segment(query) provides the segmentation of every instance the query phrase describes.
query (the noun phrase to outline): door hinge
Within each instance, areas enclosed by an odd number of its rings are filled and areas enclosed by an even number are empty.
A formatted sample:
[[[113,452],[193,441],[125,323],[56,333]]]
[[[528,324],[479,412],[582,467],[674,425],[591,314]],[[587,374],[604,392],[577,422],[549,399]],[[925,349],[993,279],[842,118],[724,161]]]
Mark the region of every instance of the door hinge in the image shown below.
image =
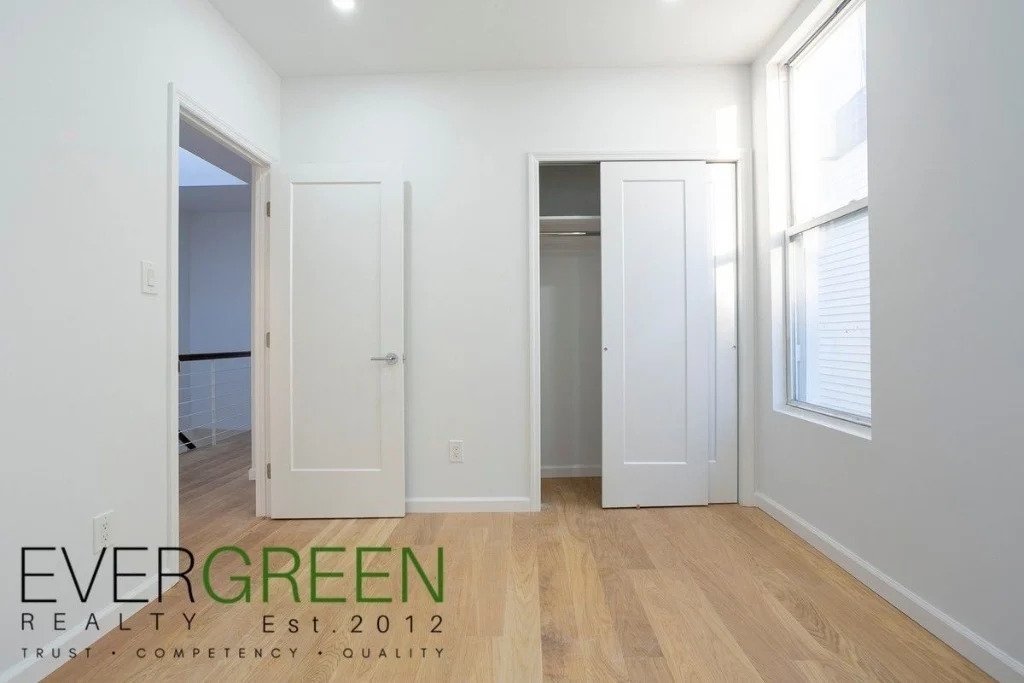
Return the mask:
[[[267,217],[271,217],[271,202],[267,200],[266,205],[266,215]]]
[[[266,332],[265,335],[265,344],[266,348],[270,348],[270,332]]]
[[[266,478],[269,479],[271,478],[271,464],[267,462],[266,467]]]

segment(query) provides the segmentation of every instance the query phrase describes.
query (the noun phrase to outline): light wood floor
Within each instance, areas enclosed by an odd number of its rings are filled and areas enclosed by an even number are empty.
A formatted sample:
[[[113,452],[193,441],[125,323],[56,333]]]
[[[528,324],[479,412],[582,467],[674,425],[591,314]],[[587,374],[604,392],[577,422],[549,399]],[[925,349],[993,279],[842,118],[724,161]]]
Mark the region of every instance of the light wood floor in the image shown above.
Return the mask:
[[[401,520],[329,520],[275,521],[254,519],[247,442],[240,440],[182,457],[181,484],[182,544],[194,551],[200,564],[212,547],[233,544],[250,551],[253,568],[227,563],[219,574],[250,572],[258,577],[259,547],[287,545],[301,550],[305,564],[310,546],[411,546],[422,560],[443,545],[446,562],[445,602],[439,606],[418,596],[408,604],[295,604],[276,592],[264,606],[254,580],[252,604],[216,604],[199,589],[195,606],[188,603],[178,585],[158,608],[152,604],[126,622],[134,631],[109,633],[95,645],[90,660],[73,659],[53,676],[53,680],[452,681],[818,681],[829,680],[946,681],[989,680],[983,673],[759,510],[736,507],[601,510],[598,479],[549,479],[544,481],[542,513],[412,514]],[[272,613],[281,632],[290,618],[300,618],[300,633],[261,633],[261,616]],[[151,654],[155,648],[202,648],[202,657],[158,660]],[[442,634],[430,634],[428,621],[435,612],[443,617]],[[389,633],[376,633],[378,615],[390,616]],[[348,633],[355,614],[363,616],[363,634]],[[151,611],[165,612],[160,631],[153,631]],[[185,629],[182,613],[197,612],[191,631]],[[276,661],[265,654],[276,645],[287,653]],[[214,586],[227,593],[232,584],[215,578]],[[376,579],[375,591],[398,579]],[[413,615],[415,634],[409,633],[405,616]],[[264,647],[264,659],[253,659],[254,647]],[[346,578],[338,590],[327,593],[353,591]],[[311,617],[320,618],[319,634],[312,631]],[[236,656],[239,646],[250,649],[245,660]],[[345,555],[349,577],[355,560]],[[370,648],[371,658],[362,659],[362,648]]]

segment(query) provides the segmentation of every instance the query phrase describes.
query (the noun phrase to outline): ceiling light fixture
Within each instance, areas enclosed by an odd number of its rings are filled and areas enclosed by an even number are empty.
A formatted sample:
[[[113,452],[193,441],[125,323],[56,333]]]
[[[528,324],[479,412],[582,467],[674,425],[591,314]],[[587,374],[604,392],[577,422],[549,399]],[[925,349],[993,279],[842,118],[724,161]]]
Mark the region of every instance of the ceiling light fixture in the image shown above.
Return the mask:
[[[338,10],[346,13],[355,11],[356,7],[356,3],[355,0],[331,0],[334,7]]]

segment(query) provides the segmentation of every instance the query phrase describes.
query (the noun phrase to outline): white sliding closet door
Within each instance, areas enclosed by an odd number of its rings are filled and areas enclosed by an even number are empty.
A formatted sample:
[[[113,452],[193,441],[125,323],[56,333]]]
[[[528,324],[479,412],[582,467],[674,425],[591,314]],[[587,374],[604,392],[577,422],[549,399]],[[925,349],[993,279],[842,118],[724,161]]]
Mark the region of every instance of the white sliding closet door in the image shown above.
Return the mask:
[[[275,170],[272,227],[269,240],[270,400],[271,515],[276,518],[394,517],[405,514],[404,376],[404,209],[401,177],[389,167],[342,165],[307,165]]]
[[[738,499],[738,302],[737,293],[738,246],[737,201],[737,164],[729,162],[707,163],[708,181],[708,221],[712,238],[712,245],[716,306],[715,363],[714,367],[715,425],[709,459],[709,503],[736,503]]]
[[[708,504],[708,464],[713,424],[713,352],[715,301],[710,239],[706,211],[706,164],[702,162],[610,162],[601,164],[601,202],[603,390],[603,507],[701,505]]]

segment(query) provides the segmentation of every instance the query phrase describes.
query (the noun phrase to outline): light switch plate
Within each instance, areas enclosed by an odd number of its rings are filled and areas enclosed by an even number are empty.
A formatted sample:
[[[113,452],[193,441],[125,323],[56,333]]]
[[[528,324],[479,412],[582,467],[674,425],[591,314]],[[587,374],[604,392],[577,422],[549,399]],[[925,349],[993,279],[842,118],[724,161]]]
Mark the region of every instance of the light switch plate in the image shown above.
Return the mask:
[[[141,291],[145,294],[158,294],[156,268],[152,262],[143,260],[141,263]]]

